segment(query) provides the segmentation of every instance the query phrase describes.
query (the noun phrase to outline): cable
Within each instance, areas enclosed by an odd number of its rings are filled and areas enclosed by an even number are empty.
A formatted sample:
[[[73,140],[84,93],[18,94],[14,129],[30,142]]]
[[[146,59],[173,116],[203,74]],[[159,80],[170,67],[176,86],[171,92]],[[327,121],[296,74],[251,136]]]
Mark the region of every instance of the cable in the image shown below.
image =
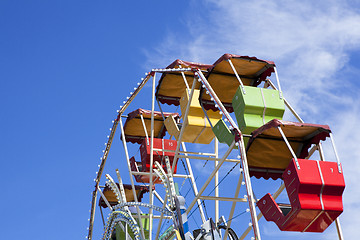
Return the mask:
[[[232,218],[227,220],[227,222],[231,221],[236,218],[242,215],[248,211],[243,211],[245,212],[242,212],[239,214]]]
[[[202,204],[203,205],[205,212],[206,218],[209,219],[206,206],[205,203],[205,202],[203,199]]]
[[[200,227],[194,216],[192,216],[192,218],[194,221],[197,227],[197,228],[201,228]],[[188,206],[185,202],[185,206],[188,207]],[[188,220],[190,217],[191,216],[188,216]]]
[[[236,163],[227,173],[220,181],[212,190],[207,196],[211,196],[209,195],[222,183],[225,179],[233,170],[239,163]],[[197,207],[190,213],[188,217],[190,217],[195,211],[196,210],[200,207],[199,206],[198,204]],[[204,200],[205,199],[201,200],[201,203],[204,204]],[[207,215],[206,211],[206,207],[205,210],[206,215]],[[204,206],[205,208],[205,205]],[[207,217],[208,219],[208,216]]]
[[[225,179],[233,170],[239,163],[236,163],[227,173],[220,181],[212,190],[208,195],[208,196],[222,183]]]
[[[208,215],[206,206],[204,201],[202,201],[201,204],[203,205],[205,212],[206,218],[208,218]],[[184,163],[182,159],[181,159],[184,169],[187,175],[189,175],[189,174]],[[194,193],[195,191],[191,182],[190,178],[188,178],[189,180],[190,185],[193,191]],[[186,194],[185,197],[186,197],[190,190],[189,188],[189,190]],[[195,182],[197,178],[196,176],[195,180]],[[196,209],[200,206],[198,205]]]
[[[203,166],[203,168],[206,166],[209,160],[206,160]]]

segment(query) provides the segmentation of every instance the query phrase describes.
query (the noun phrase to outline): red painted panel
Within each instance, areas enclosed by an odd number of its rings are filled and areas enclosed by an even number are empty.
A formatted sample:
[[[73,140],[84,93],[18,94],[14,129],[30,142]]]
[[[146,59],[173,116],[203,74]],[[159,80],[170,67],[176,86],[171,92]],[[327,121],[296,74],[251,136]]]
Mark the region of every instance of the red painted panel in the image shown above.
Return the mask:
[[[136,162],[134,157],[130,158],[130,166],[132,171],[138,172],[142,172],[142,163],[140,162]],[[136,182],[143,183],[150,183],[150,176],[140,175],[134,175]],[[154,184],[158,184],[162,182],[161,181],[154,173],[153,178],[153,182]]]
[[[283,222],[285,223],[280,229],[283,231],[297,231],[301,232],[305,230],[307,226],[309,226],[313,220],[321,211],[321,210],[298,209],[297,209],[292,216],[291,221]]]
[[[306,231],[307,232],[322,232],[327,229],[327,227],[331,225],[332,222],[336,219],[339,214],[335,217],[331,217],[327,211],[324,211],[319,217],[315,219],[315,220],[309,227]]]
[[[140,147],[141,157],[142,162],[144,171],[150,171],[150,138],[148,138],[148,142],[145,138]],[[177,146],[177,142],[176,140],[172,140],[155,138],[153,140],[153,148],[155,149],[170,150],[175,151]],[[160,163],[166,172],[165,156],[169,157],[170,162],[171,166],[174,160],[175,152],[167,152],[163,151],[159,150],[161,151],[154,151],[153,154],[153,161],[155,162],[156,161]],[[174,173],[176,173],[176,165],[175,168]],[[155,168],[155,163],[152,167]]]
[[[322,183],[319,171],[317,165],[316,161],[298,159],[300,169],[298,169],[296,165],[294,159],[290,164],[283,174],[284,183],[285,183],[290,202],[292,205],[296,203],[295,207],[303,209],[321,210],[320,196],[319,194],[322,187]]]
[[[268,193],[257,202],[257,204],[259,208],[263,214],[266,220],[269,221],[279,222],[284,217],[279,207],[276,203],[272,196]]]
[[[343,212],[342,195],[345,188],[345,183],[344,179],[343,174],[338,172],[338,166],[336,162],[319,162],[323,177],[325,184],[323,191],[322,197],[324,205],[324,210],[333,211],[338,211]]]
[[[288,194],[291,206],[290,212],[285,216],[270,194],[266,194],[263,198],[259,200],[257,204],[264,216],[266,220],[275,222],[281,231],[322,232],[343,212],[342,196],[345,186],[343,174],[338,171],[337,163],[331,162],[321,162],[312,160],[298,159],[300,169],[297,168],[294,159],[289,165],[283,174],[284,183]]]

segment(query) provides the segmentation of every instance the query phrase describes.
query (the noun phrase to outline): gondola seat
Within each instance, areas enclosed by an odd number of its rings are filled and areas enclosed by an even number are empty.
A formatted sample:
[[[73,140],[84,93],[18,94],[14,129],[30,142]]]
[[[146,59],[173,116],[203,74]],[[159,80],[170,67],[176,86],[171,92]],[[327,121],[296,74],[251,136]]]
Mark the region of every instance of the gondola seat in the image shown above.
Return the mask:
[[[241,132],[245,134],[249,134],[266,123],[274,119],[278,119],[281,120],[283,116],[285,110],[284,99],[280,97],[279,92],[275,90],[271,89],[260,88],[248,86],[244,86],[245,94],[240,85],[239,86],[234,96],[232,101],[232,105],[234,110],[238,125]]]
[[[131,157],[130,159],[130,163],[131,171],[136,172],[145,172],[147,171],[143,171],[143,166],[142,162],[137,162],[135,159],[135,157]],[[135,174],[134,176],[136,181],[140,183],[150,183],[150,175],[139,175]],[[158,184],[162,182],[161,181],[155,173],[154,173],[152,177],[153,181],[154,184]]]
[[[228,145],[229,146],[231,145],[235,138],[235,136],[232,131],[228,128],[224,121],[225,120],[220,119],[213,128],[213,131],[220,143],[224,143]]]
[[[281,231],[315,232],[323,232],[343,211],[342,196],[345,186],[343,174],[339,170],[336,162],[328,162],[302,159],[298,159],[300,169],[297,168],[295,160],[293,159],[283,174],[283,178],[287,193],[289,198],[290,204],[285,205],[277,204],[270,193],[267,194],[256,203],[267,221],[274,221]]]
[[[165,160],[165,156],[169,157],[170,163],[171,167],[172,166],[177,146],[177,141],[173,140],[166,139],[154,138],[153,141],[153,163],[156,161],[160,163],[165,171],[167,172],[167,171]],[[142,169],[145,171],[149,172],[150,170],[150,158],[151,154],[150,143],[151,138],[145,138],[140,147],[141,158],[142,164]],[[176,166],[178,165],[175,165],[174,173],[176,173]],[[154,167],[155,169],[155,164],[153,164],[153,169]]]
[[[182,115],[185,116],[186,108],[189,102],[190,101],[189,111],[186,119],[183,119],[183,122],[180,126],[179,122],[176,122],[174,117],[170,116],[165,120],[165,125],[168,132],[177,139],[179,138],[180,130],[181,128],[185,128],[182,137],[181,141],[184,142],[195,143],[208,144],[212,141],[215,136],[210,125],[209,121],[210,119],[211,124],[214,126],[221,117],[219,113],[211,110],[207,111],[207,113],[209,120],[206,117],[204,112],[199,102],[199,98],[200,90],[195,89],[191,101],[189,98],[189,94],[186,88],[180,100],[180,104]]]

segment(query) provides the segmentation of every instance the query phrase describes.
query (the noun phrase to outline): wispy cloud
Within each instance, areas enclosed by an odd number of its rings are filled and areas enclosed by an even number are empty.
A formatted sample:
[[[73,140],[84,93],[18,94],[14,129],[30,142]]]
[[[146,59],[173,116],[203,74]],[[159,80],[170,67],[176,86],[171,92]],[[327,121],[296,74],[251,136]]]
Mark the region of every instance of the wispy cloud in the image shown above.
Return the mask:
[[[359,89],[354,78],[360,71],[352,66],[350,59],[354,51],[360,52],[360,19],[359,6],[353,6],[354,2],[337,0],[323,1],[303,1],[267,0],[247,1],[225,0],[220,1],[210,0],[192,1],[188,15],[183,17],[187,20],[188,33],[180,33],[175,30],[167,33],[165,39],[151,54],[147,52],[152,65],[157,64],[164,67],[176,58],[207,63],[212,63],[225,52],[248,55],[275,61],[277,66],[285,97],[289,100],[305,121],[326,124],[332,127],[345,171],[347,187],[345,195],[345,211],[342,217],[345,238],[357,238],[356,226],[360,224],[360,220],[354,221],[360,213],[360,209],[357,205],[360,189],[357,185],[360,181],[359,175],[360,163],[356,163],[360,156],[360,151],[358,145],[360,141],[360,132],[357,126],[360,118]]]
[[[340,70],[343,70],[349,59],[349,52],[360,47],[360,15],[349,6],[341,1],[319,1],[315,3],[311,1],[253,1],[248,3],[231,0],[215,1],[210,0],[199,3],[194,1],[187,20],[189,33],[169,32],[162,43],[151,54],[147,52],[150,61],[164,67],[176,57],[181,59],[208,63],[212,63],[225,52],[254,56],[275,61],[278,67],[285,94],[301,113],[315,113],[318,109],[317,105],[312,104],[313,98],[309,97],[310,92],[315,96],[319,95],[338,103],[339,95],[326,94],[332,90],[347,87],[342,76],[338,76]],[[342,94],[342,101],[349,101],[347,94]]]

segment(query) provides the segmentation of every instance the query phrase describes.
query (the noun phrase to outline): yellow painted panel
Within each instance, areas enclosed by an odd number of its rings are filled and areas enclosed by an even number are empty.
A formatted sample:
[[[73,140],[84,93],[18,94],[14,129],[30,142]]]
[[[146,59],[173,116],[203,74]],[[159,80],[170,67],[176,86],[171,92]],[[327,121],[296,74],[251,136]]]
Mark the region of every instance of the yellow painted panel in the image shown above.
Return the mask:
[[[193,97],[190,103],[190,107],[187,119],[184,132],[182,140],[184,142],[199,143],[206,144],[210,143],[215,136],[212,131],[211,126],[207,119],[199,102],[198,97],[199,99],[200,90],[195,89],[194,92]],[[186,107],[189,101],[189,95],[187,90],[185,90],[180,100],[180,104],[182,113],[182,115],[185,115]],[[206,112],[213,126],[215,125],[220,118],[221,120],[221,115],[217,112],[210,110]]]
[[[188,116],[188,121],[186,125],[186,126],[190,126],[188,125],[194,126],[205,127],[205,123],[207,125],[209,125],[209,124],[206,119],[207,118],[201,117]]]
[[[171,114],[169,117],[168,116],[164,122],[166,128],[169,134],[173,136],[174,136],[177,140],[180,132],[180,131],[173,116]]]
[[[205,116],[202,109],[198,99],[199,99],[200,90],[195,89],[193,95],[190,105],[189,114],[187,115],[192,116],[201,116],[205,117]],[[189,94],[187,90],[186,88],[180,100],[180,104],[182,115],[185,115],[186,108],[189,101]]]
[[[208,144],[212,141],[215,136],[212,131],[211,127],[196,126],[192,125],[188,125],[185,130],[182,140],[184,142],[197,143],[204,144]]]
[[[187,125],[184,131],[184,133],[182,139],[183,142],[187,142],[194,143],[194,142],[198,137],[204,127],[202,126],[191,125]]]
[[[215,136],[213,132],[211,127],[208,127],[204,129],[204,130],[199,137],[195,142],[195,143],[208,144],[213,140]]]

